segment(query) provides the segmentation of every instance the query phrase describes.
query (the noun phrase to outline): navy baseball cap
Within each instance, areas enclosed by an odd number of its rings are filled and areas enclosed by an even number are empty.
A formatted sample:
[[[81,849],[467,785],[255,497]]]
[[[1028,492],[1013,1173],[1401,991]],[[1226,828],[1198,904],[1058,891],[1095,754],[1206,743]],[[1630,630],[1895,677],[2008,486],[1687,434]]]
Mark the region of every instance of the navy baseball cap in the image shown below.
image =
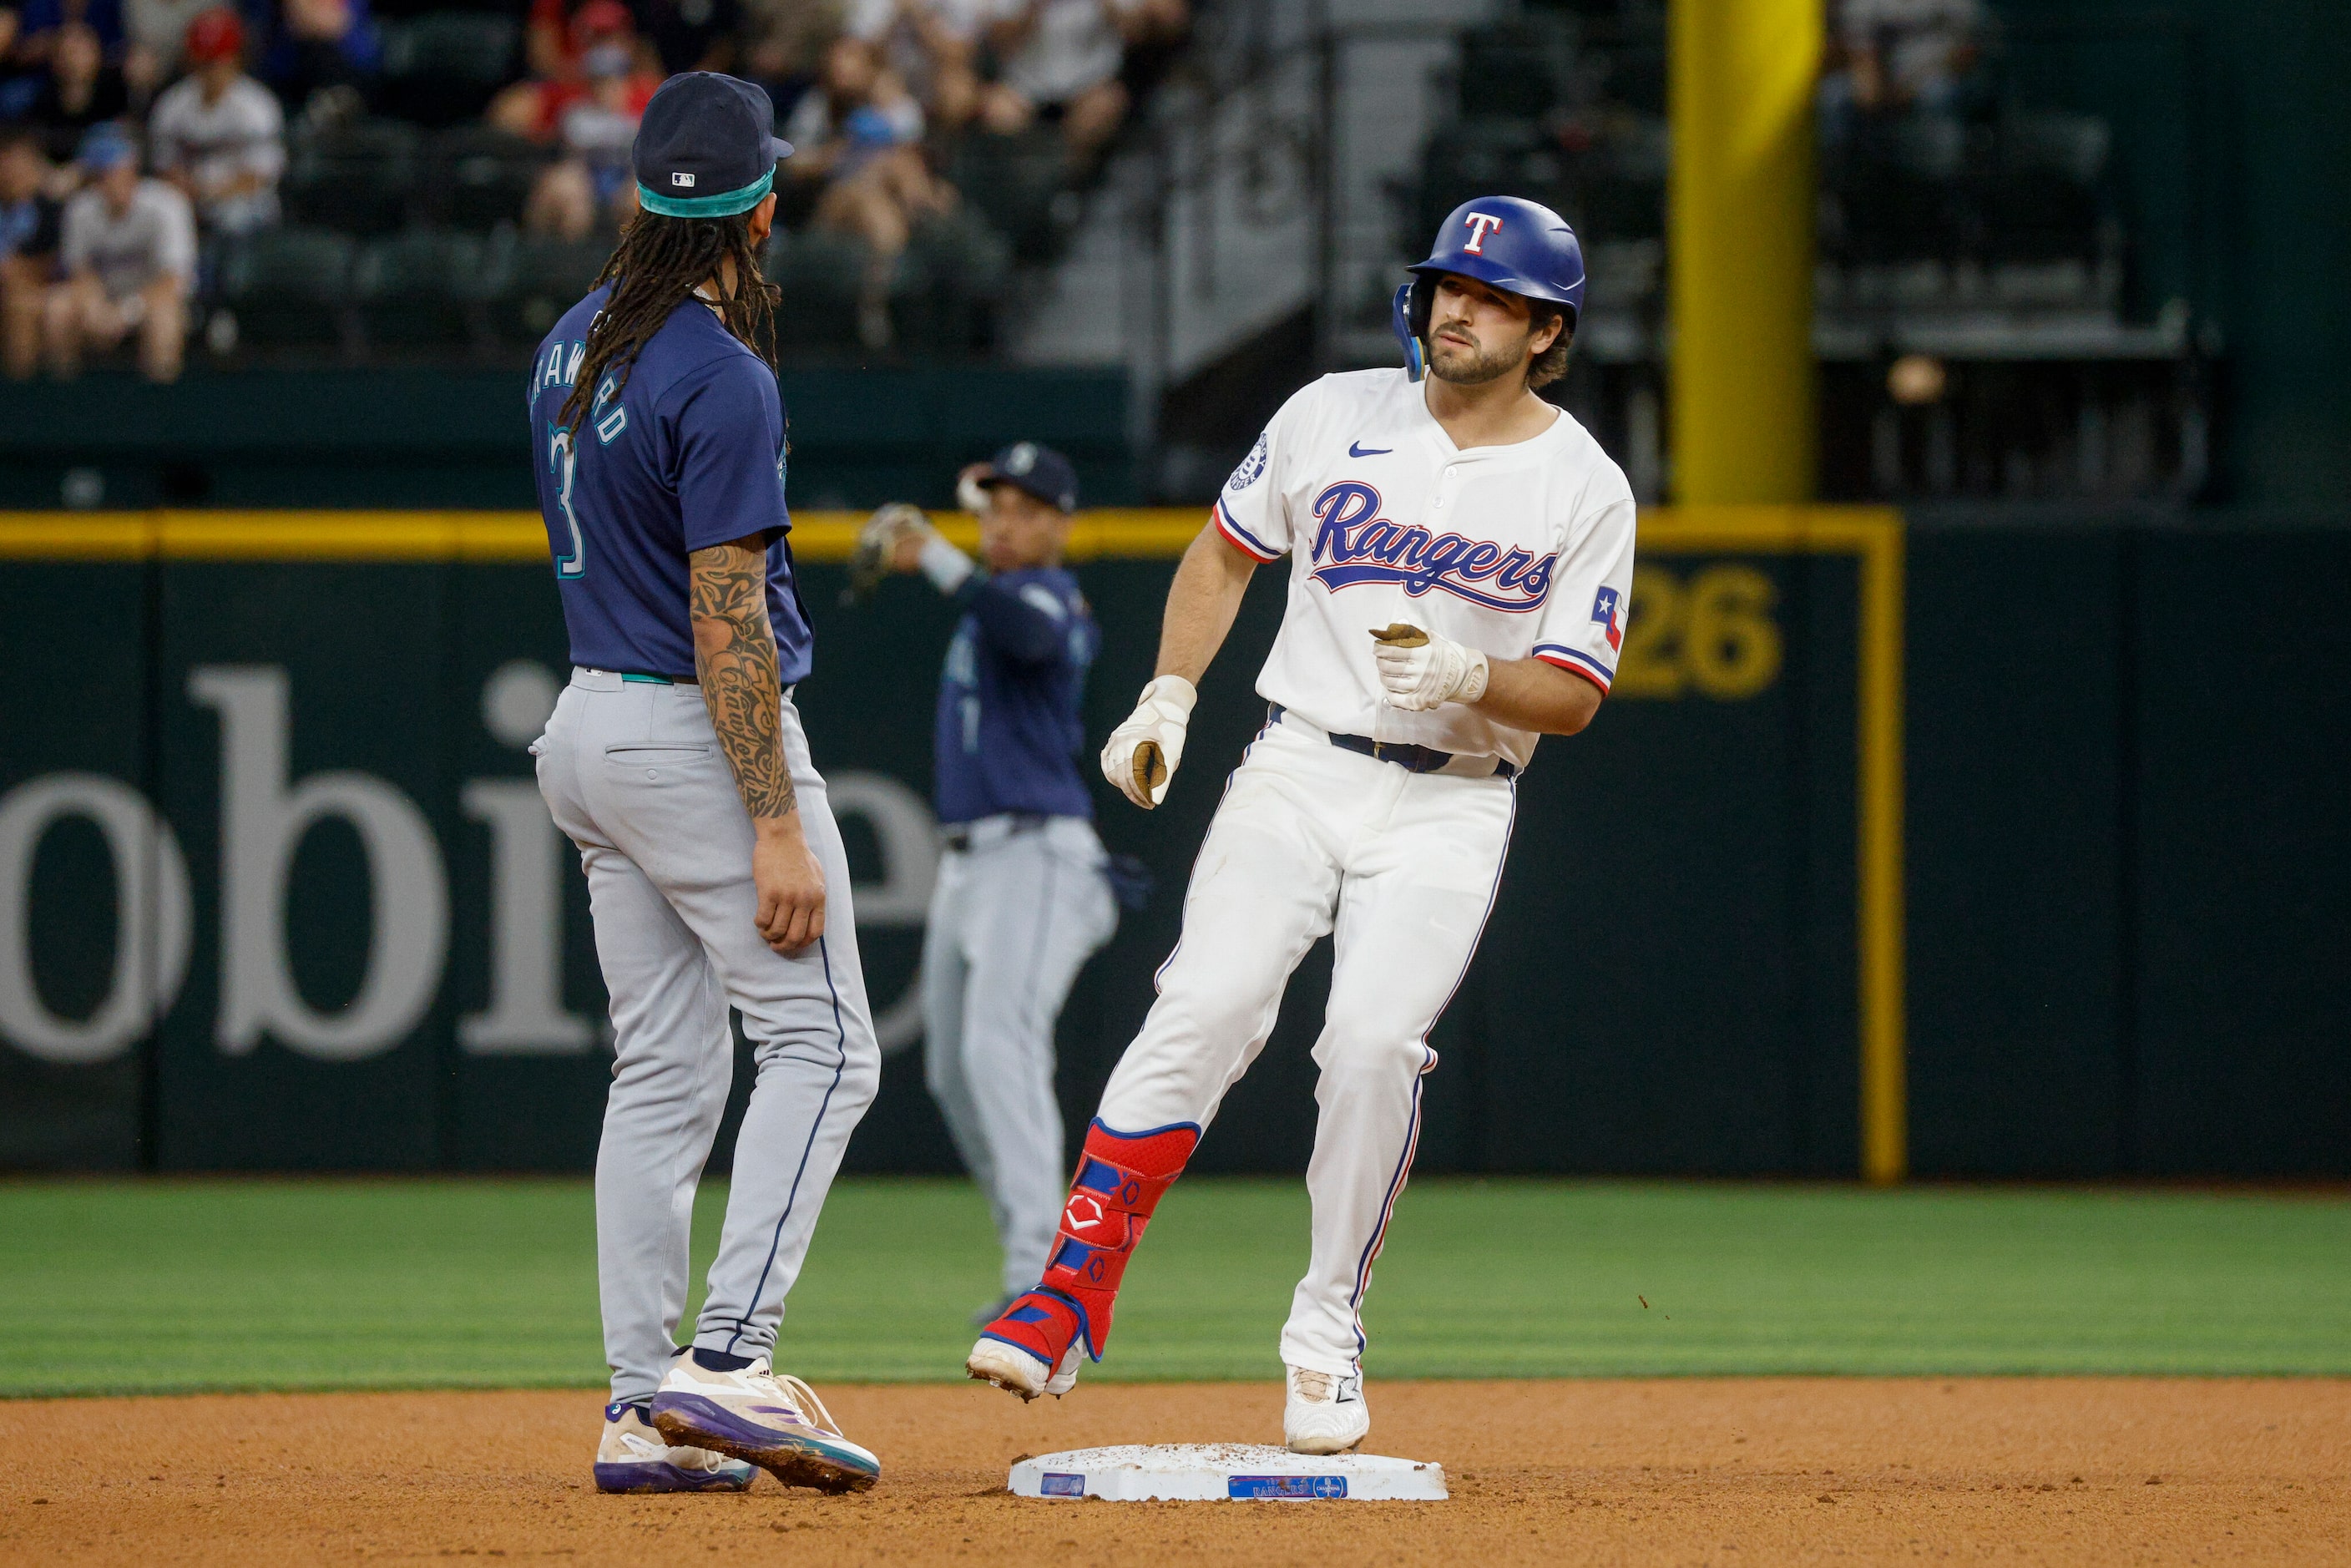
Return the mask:
[[[632,153],[641,206],[649,212],[674,217],[711,218],[737,215],[756,206],[772,189],[776,164],[794,152],[789,143],[775,137],[773,102],[758,86],[718,72],[688,72],[670,78],[651,96],[640,121]]]
[[[1066,456],[1037,443],[1022,441],[1005,447],[996,454],[985,472],[975,477],[981,486],[1011,485],[1037,499],[1067,513],[1077,509],[1078,484],[1073,465]]]

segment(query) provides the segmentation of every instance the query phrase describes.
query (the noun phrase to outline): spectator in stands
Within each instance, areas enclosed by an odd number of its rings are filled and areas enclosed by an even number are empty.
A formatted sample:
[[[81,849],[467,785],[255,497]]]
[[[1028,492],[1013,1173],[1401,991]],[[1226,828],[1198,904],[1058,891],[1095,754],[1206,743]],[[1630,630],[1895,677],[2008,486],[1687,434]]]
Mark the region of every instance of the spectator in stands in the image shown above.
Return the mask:
[[[525,33],[525,63],[528,76],[543,81],[578,81],[585,53],[595,42],[624,26],[643,69],[663,76],[687,69],[726,69],[720,60],[729,59],[741,20],[740,0],[528,0]],[[616,10],[622,18],[617,26],[611,16]]]
[[[92,128],[120,119],[130,109],[127,85],[121,70],[105,63],[102,41],[94,27],[76,20],[55,28],[47,42],[47,70],[23,117],[23,122],[42,132],[51,158],[70,159]]]
[[[525,208],[525,225],[530,231],[575,241],[585,238],[601,213],[618,225],[637,211],[630,155],[639,120],[659,78],[640,72],[628,43],[610,37],[588,50],[580,65],[586,90],[561,110],[557,136],[566,156],[543,172]]]
[[[0,367],[11,380],[29,379],[37,366],[43,307],[48,287],[55,281],[61,233],[62,206],[56,191],[57,172],[44,153],[39,133],[19,129],[0,139]]]
[[[575,42],[577,24],[573,7],[562,0],[531,0],[525,27],[525,65],[528,77],[543,80],[565,79],[576,74],[580,49]]]
[[[1181,28],[1184,15],[1179,1],[1170,16],[1166,0],[1008,0],[988,32],[989,44],[1002,65],[1001,77],[982,104],[983,123],[998,133],[1012,134],[1038,118],[1060,125],[1074,165],[1088,167],[1124,119],[1130,102],[1120,72],[1128,38],[1139,40],[1171,24]]]
[[[1192,18],[1187,0],[1139,0],[1123,29],[1125,46],[1120,77],[1132,105],[1148,100],[1173,70],[1191,36]]]
[[[738,0],[630,0],[639,36],[650,47],[664,76],[695,70],[733,71],[736,68],[738,41],[744,27],[744,15]]]
[[[837,0],[745,0],[747,14],[743,76],[763,86],[771,99],[778,125],[785,124],[803,92],[812,88],[825,50],[841,30]]]
[[[1943,120],[1958,116],[1964,84],[1978,57],[1984,20],[1980,0],[1839,0],[1820,93],[1823,139],[1832,151],[1847,145],[1863,121],[1891,120],[1911,112]]]
[[[301,110],[324,91],[363,97],[381,68],[381,40],[367,0],[276,0],[250,15],[266,18],[257,72],[288,109]]]
[[[16,59],[21,64],[37,66],[48,63],[66,29],[78,26],[88,29],[97,37],[103,59],[119,59],[125,39],[122,0],[25,0],[16,20]]]
[[[277,185],[286,165],[283,112],[276,99],[243,70],[243,30],[236,12],[219,6],[201,13],[189,26],[183,51],[193,71],[156,99],[150,124],[154,167],[189,197],[207,232],[239,236],[277,224],[279,215]]]
[[[850,0],[844,17],[845,33],[874,47],[885,68],[894,74],[925,106],[931,129],[952,135],[972,119],[981,95],[977,57],[981,36],[995,9],[995,0]]]
[[[180,75],[183,67],[184,45],[189,26],[203,11],[220,5],[224,0],[122,0],[127,43],[122,67],[135,99],[152,99],[158,87]]]
[[[859,333],[868,347],[886,348],[893,336],[887,304],[890,283],[918,220],[951,208],[957,198],[953,187],[933,174],[923,154],[924,112],[895,74],[884,68],[872,44],[846,34],[828,47],[819,85],[799,98],[784,134],[798,151],[786,167],[795,180],[822,183],[813,216],[816,226],[861,239],[868,254],[861,286]]]
[[[93,131],[78,159],[89,182],[65,207],[60,250],[62,280],[50,287],[45,300],[43,335],[52,373],[64,378],[77,374],[85,348],[111,349],[135,330],[141,371],[152,382],[172,382],[181,372],[187,322],[186,300],[193,286],[196,261],[195,228],[188,199],[164,181],[141,177],[136,147],[116,128]]]
[[[493,101],[486,116],[489,123],[516,135],[544,143],[560,140],[566,110],[590,92],[581,64],[590,52],[607,45],[617,46],[635,60],[638,52],[632,20],[621,0],[589,0],[569,17],[567,27],[573,47],[558,54],[551,70],[541,71],[534,65],[532,78],[504,89]],[[655,73],[639,70],[629,79],[632,113],[639,113],[662,78]]]

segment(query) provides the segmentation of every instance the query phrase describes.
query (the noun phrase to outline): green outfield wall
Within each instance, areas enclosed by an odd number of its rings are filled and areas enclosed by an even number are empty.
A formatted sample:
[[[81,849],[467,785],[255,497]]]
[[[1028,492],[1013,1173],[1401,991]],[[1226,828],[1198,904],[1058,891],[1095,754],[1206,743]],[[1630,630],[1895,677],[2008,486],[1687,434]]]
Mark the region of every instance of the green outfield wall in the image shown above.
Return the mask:
[[[1516,842],[1481,955],[1437,1031],[1422,1170],[1844,1175],[2351,1175],[2351,831],[2344,813],[2351,692],[2351,529],[2273,523],[2178,525],[1726,511],[1648,516],[1619,690],[1584,737],[1546,743],[1521,786]],[[590,1162],[611,1060],[577,862],[546,821],[524,748],[566,661],[536,519],[503,516],[16,515],[0,530],[0,1166],[27,1169],[576,1169]],[[926,587],[898,580],[863,610],[837,604],[848,517],[808,516],[802,532],[819,664],[799,701],[851,840],[861,933],[890,1062],[849,1163],[867,1171],[946,1171],[953,1157],[923,1091],[911,988],[935,852],[928,809],[930,709],[950,615]],[[1103,837],[1155,869],[1159,894],[1085,970],[1061,1029],[1063,1105],[1082,1117],[1145,1008],[1217,785],[1262,717],[1250,681],[1280,613],[1279,584],[1263,573],[1204,695],[1179,788],[1156,814],[1102,802]],[[1132,513],[1081,527],[1079,572],[1107,633],[1087,706],[1090,735],[1106,733],[1145,676],[1170,562],[1195,518]],[[1202,1147],[1204,1169],[1301,1169],[1312,1137],[1311,1045],[1329,969],[1320,951],[1301,969],[1271,1045]]]

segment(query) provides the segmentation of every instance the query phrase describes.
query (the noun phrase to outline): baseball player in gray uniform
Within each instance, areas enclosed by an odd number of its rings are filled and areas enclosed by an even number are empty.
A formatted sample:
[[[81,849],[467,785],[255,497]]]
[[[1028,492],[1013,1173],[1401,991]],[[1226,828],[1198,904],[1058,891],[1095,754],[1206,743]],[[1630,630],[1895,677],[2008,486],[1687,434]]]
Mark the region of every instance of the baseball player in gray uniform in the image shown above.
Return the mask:
[[[1084,960],[1113,935],[1118,919],[1104,852],[1093,830],[1092,797],[1080,767],[1082,690],[1101,637],[1076,580],[1061,563],[1079,492],[1072,465],[1053,449],[1021,441],[961,475],[957,492],[981,522],[980,565],[942,537],[910,506],[878,511],[860,540],[870,558],[897,570],[921,573],[962,612],[946,656],[935,721],[935,800],[946,845],[929,915],[923,968],[927,1082],[962,1159],[987,1194],[1003,1252],[1002,1298],[975,1317],[982,1324],[1040,1276],[1059,1222],[1064,1181],[1064,1129],[1054,1091],[1055,1019]]]
[[[790,148],[774,138],[767,94],[730,77],[693,72],[667,81],[646,106],[632,152],[642,207],[593,291],[561,319],[539,348],[529,389],[537,476],[575,668],[536,750],[542,794],[582,856],[617,1052],[596,1174],[600,1288],[612,1391],[593,1474],[601,1490],[742,1490],[760,1466],[786,1483],[835,1491],[870,1489],[880,1473],[874,1455],[845,1438],[811,1390],[769,1364],[784,1306],[850,1135],[878,1088],[879,1061],[855,941],[848,863],[791,697],[810,669],[810,636],[786,540],[783,411],[769,354],[773,298],[757,261],[774,216],[773,171]],[[694,1193],[726,1103],[734,1059],[728,1009],[738,1010],[758,1061],[719,1247],[697,1323],[679,1345]]]

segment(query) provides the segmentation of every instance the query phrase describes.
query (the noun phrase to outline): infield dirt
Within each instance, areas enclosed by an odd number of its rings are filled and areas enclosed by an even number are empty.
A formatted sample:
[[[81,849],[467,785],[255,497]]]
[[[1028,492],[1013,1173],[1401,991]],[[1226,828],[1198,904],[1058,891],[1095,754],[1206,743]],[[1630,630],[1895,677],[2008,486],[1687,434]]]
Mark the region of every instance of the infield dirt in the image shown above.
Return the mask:
[[[599,1413],[595,1393],[277,1395],[0,1403],[0,1562],[298,1563],[481,1558],[592,1563],[948,1562],[1153,1565],[1362,1563],[1716,1564],[1974,1559],[2050,1563],[2326,1563],[2351,1557],[2351,1381],[1779,1379],[1373,1384],[1374,1451],[1442,1461],[1454,1490],[1447,1503],[1108,1503],[1018,1500],[1003,1491],[1008,1465],[1021,1455],[1122,1441],[1279,1440],[1279,1385],[1097,1385],[1027,1408],[981,1386],[874,1385],[822,1390],[851,1435],[883,1457],[883,1483],[864,1496],[831,1499],[761,1484],[740,1497],[600,1497],[587,1480]]]

